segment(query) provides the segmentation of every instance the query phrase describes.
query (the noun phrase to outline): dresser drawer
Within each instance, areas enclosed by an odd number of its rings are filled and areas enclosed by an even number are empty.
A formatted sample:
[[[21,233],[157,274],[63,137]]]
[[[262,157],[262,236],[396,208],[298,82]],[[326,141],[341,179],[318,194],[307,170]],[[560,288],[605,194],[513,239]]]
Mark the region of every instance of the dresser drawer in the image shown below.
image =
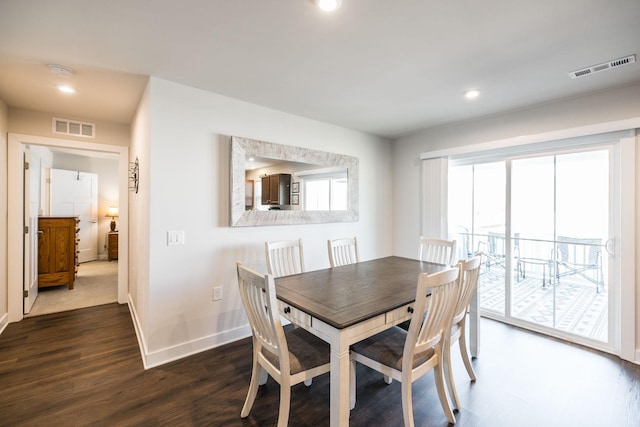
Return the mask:
[[[280,314],[295,324],[304,327],[311,327],[311,316],[308,314],[282,301],[278,300],[278,307]]]
[[[390,324],[395,324],[400,323],[411,318],[411,314],[408,310],[408,307],[412,307],[412,303],[398,308],[392,311],[386,313],[385,323]]]

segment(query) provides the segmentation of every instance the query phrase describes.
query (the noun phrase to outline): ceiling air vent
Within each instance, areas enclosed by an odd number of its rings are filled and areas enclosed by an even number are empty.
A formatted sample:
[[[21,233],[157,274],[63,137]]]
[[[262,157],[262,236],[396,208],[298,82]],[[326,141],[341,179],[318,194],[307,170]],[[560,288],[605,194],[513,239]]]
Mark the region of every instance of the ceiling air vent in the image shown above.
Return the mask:
[[[82,122],[65,119],[57,118],[53,117],[53,133],[69,135],[81,137],[95,138],[95,124],[93,123]]]
[[[631,55],[626,57],[613,60],[603,63],[596,65],[591,66],[580,70],[570,72],[569,76],[573,79],[590,75],[602,71],[608,70],[636,62],[635,55]]]

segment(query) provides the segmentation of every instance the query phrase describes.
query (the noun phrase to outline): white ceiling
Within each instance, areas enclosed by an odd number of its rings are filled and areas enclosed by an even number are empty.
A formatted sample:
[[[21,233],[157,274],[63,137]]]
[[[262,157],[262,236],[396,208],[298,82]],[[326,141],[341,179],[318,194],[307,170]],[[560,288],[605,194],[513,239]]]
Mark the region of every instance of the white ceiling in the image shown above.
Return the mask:
[[[616,87],[640,83],[640,0],[540,0],[534,1],[492,0],[343,0],[341,9],[332,15],[318,11],[309,0],[4,0],[0,1],[0,98],[11,107],[58,113],[67,117],[129,123],[150,75],[290,113],[394,139],[439,124],[465,120]],[[569,78],[568,72],[635,53],[637,63],[574,80]],[[67,79],[48,72],[49,62],[74,68],[75,74]],[[62,96],[54,88],[62,80],[77,88],[77,94]],[[483,94],[473,101],[464,100],[462,93],[469,88],[479,88]]]

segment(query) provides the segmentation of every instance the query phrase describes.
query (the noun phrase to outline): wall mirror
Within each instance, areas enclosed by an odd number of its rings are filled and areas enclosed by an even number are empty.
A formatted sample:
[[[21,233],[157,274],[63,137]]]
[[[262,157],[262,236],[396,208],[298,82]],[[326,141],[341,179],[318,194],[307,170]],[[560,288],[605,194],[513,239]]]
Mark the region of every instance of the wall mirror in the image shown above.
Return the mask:
[[[233,136],[231,140],[230,191],[231,206],[230,225],[235,227],[340,222],[358,221],[358,158],[350,156],[291,146]]]

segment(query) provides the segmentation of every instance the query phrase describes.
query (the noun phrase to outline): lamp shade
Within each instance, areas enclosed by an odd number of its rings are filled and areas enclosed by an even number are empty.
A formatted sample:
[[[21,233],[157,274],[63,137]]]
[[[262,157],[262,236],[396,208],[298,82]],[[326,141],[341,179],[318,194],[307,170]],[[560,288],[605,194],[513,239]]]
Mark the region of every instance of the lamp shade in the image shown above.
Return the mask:
[[[118,207],[111,206],[113,207],[109,207],[105,217],[110,217],[112,218],[117,217],[119,216]]]
[[[114,206],[110,206],[112,207],[109,207],[107,212],[105,216],[107,217],[111,217],[112,219],[110,223],[110,228],[111,232],[115,232],[116,230],[116,226],[115,217],[119,216],[118,208]]]

